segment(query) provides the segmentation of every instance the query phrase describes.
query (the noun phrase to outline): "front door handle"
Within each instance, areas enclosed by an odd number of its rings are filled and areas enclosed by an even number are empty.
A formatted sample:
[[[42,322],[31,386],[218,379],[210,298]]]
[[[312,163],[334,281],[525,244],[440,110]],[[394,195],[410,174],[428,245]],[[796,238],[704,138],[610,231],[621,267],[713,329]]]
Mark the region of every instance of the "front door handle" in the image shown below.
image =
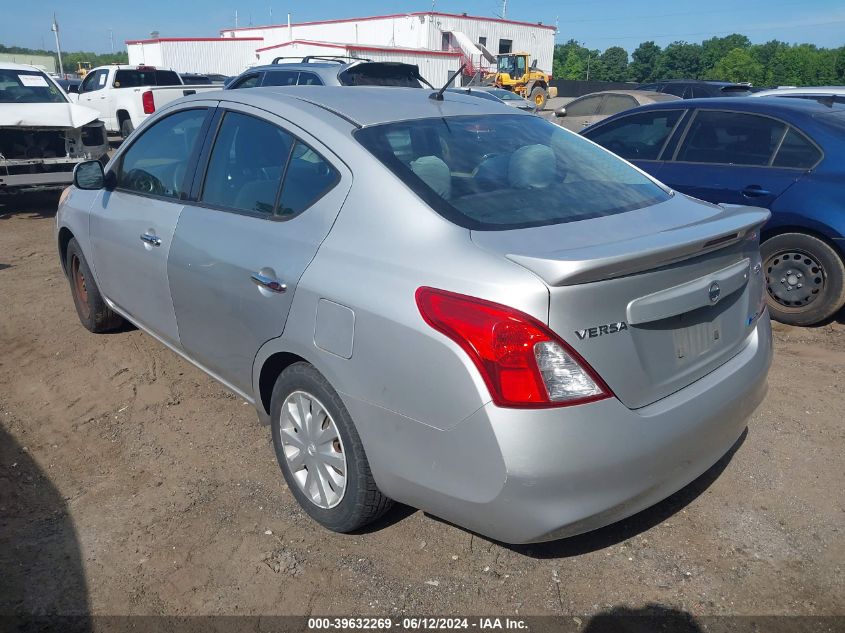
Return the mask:
[[[772,193],[768,190],[766,190],[761,187],[757,185],[751,185],[742,190],[742,195],[746,197],[760,197],[769,195]]]
[[[162,240],[155,235],[149,233],[145,233],[140,235],[140,239],[144,242],[157,247],[161,246]]]
[[[265,288],[270,291],[276,293],[284,293],[287,289],[287,285],[274,278],[259,273],[251,274],[251,281],[261,288]]]

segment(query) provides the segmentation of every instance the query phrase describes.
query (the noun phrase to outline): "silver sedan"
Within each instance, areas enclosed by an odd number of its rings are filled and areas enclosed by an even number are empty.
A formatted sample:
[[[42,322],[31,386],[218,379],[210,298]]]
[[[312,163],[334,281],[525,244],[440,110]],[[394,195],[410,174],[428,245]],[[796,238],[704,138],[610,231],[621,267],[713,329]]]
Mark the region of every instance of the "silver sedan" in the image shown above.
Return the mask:
[[[698,477],[733,446],[764,394],[772,347],[757,232],[769,216],[763,209],[709,205],[675,193],[611,153],[536,116],[470,96],[416,89],[301,86],[207,93],[176,102],[153,115],[121,146],[105,169],[96,161],[77,166],[74,185],[63,194],[57,217],[57,245],[81,323],[94,333],[133,323],[253,404],[271,431],[278,463],[294,496],[311,517],[331,530],[353,531],[381,516],[395,499],[503,542],[550,540],[604,526],[654,504]]]

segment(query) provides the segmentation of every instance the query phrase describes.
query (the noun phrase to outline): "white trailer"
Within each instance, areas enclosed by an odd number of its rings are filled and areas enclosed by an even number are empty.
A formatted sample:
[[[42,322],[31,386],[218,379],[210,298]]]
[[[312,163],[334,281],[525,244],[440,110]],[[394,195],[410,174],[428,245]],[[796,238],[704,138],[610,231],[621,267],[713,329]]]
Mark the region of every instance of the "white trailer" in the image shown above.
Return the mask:
[[[179,73],[221,74],[231,76],[237,75],[256,62],[255,50],[265,44],[262,37],[250,37],[226,38],[163,38],[140,40],[130,40],[126,42],[130,66],[146,65],[172,69]]]

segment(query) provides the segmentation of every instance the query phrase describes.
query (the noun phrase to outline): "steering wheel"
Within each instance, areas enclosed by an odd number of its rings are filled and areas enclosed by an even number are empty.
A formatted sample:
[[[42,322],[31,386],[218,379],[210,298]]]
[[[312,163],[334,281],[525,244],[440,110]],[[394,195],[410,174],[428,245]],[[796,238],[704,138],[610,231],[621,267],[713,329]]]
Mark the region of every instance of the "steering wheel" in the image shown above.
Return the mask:
[[[147,193],[157,195],[163,195],[165,191],[163,184],[154,176],[148,172],[141,169],[133,169],[126,173],[126,185],[131,189],[143,193]]]

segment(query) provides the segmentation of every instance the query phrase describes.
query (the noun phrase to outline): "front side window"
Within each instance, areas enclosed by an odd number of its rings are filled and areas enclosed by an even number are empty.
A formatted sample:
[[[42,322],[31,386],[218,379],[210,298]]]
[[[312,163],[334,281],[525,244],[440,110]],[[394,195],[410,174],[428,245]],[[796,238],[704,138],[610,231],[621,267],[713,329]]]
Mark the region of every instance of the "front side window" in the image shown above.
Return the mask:
[[[100,70],[87,74],[80,87],[80,92],[89,92],[99,90],[105,87],[106,77],[108,71],[104,70]]]
[[[256,73],[247,76],[241,79],[234,83],[231,87],[233,89],[241,89],[258,87],[260,85],[261,75]]]
[[[263,86],[287,86],[296,85],[298,73],[297,71],[270,71],[265,73],[263,84]],[[255,87],[251,85],[239,85],[238,88]]]
[[[117,188],[129,192],[173,198],[185,197],[190,184],[186,182],[187,167],[195,149],[206,114],[206,108],[200,108],[181,111],[162,119],[143,131],[121,157],[117,171]]]
[[[616,214],[666,201],[670,196],[662,187],[617,157],[540,118],[509,115],[487,115],[423,119],[366,127],[355,132],[356,139],[428,204],[447,219],[462,227],[479,230],[502,230],[556,224]]]
[[[44,74],[39,71],[0,69],[0,103],[66,103],[67,100],[58,87]]]
[[[596,113],[603,97],[601,96],[588,96],[573,101],[565,106],[566,114],[568,116],[590,116]]]
[[[684,98],[687,93],[687,88],[688,88],[686,84],[670,84],[672,83],[664,85],[662,92]]]
[[[763,116],[743,113],[702,110],[697,113],[692,122],[675,160],[687,162],[731,164],[753,166],[767,166],[787,127],[783,122]]]
[[[638,103],[632,96],[617,94],[607,94],[601,106],[598,114],[611,115],[633,108],[637,107]]]
[[[602,125],[585,133],[586,137],[622,157],[628,159],[657,160],[664,145],[683,114],[683,110],[659,110],[628,115]]]

